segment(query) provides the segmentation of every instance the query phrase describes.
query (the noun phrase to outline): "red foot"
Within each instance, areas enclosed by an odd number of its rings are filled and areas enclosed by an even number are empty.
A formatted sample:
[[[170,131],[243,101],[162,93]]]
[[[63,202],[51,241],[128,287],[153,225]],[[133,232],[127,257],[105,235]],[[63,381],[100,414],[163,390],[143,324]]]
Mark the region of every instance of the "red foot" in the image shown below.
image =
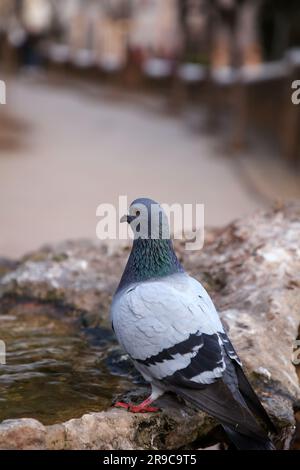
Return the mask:
[[[143,404],[135,406],[133,405],[129,407],[129,411],[133,413],[151,413],[158,412],[160,408],[148,406],[144,406],[142,405]]]
[[[122,402],[118,402],[113,406],[127,409],[129,412],[136,413],[145,413],[158,412],[159,410],[160,409],[156,407],[152,407],[148,406],[148,404],[144,402],[139,405],[135,405]]]
[[[116,402],[113,406],[115,407],[129,409],[131,405],[123,402]]]

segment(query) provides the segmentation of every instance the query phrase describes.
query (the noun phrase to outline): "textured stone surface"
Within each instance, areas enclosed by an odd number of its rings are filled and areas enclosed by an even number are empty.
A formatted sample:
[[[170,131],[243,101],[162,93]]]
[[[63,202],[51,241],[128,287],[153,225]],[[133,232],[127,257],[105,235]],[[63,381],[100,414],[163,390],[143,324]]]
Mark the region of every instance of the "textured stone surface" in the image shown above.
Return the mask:
[[[45,447],[46,428],[40,423],[33,419],[23,418],[23,419],[3,421],[0,426],[0,450],[15,450],[19,449],[26,450],[35,449],[37,450],[46,448]]]
[[[223,229],[208,233],[204,249],[200,252],[185,252],[183,243],[177,241],[176,248],[184,265],[189,272],[204,283],[220,312],[221,317],[244,364],[251,382],[280,430],[277,445],[281,447],[288,447],[294,433],[294,405],[299,397],[299,384],[296,369],[292,361],[293,345],[298,333],[300,318],[300,203],[274,207],[267,212],[259,212],[248,218],[234,222]],[[24,258],[16,268],[5,274],[0,280],[0,306],[26,298],[53,305],[67,305],[82,316],[86,324],[93,324],[106,319],[112,293],[116,286],[128,254],[128,247],[111,248],[83,240],[83,242],[66,242],[54,247],[45,248]],[[214,428],[213,422],[204,415],[177,404],[161,405],[165,412],[152,415],[135,416],[120,410],[110,410],[100,413],[92,413],[60,425],[45,427],[32,420],[6,421],[0,425],[0,441],[2,448],[91,448],[95,449],[112,448],[177,448],[192,445]]]
[[[122,248],[118,247],[114,248],[100,243],[82,240],[77,242],[64,242],[53,247],[47,246],[38,251],[24,257],[16,269],[12,270],[2,277],[0,284],[0,297],[11,298],[15,301],[26,299],[55,304],[61,307],[66,307],[70,310],[85,314],[85,322],[93,324],[97,324],[102,318],[107,319],[107,314],[112,295],[123,268],[128,247]]]
[[[201,428],[198,423],[208,426],[205,422],[205,416],[201,413],[195,413],[187,408],[177,409],[173,408],[164,410],[164,412],[150,415],[136,415],[115,409],[100,413],[88,414],[77,420],[71,420],[64,424],[65,432],[64,448],[69,449],[140,449],[163,448],[174,449],[187,445],[196,440]]]
[[[213,429],[214,421],[201,412],[195,412],[183,404],[179,408],[170,397],[160,401],[164,407],[164,411],[150,415],[144,414],[135,415],[122,410],[112,409],[105,412],[84,414],[80,419],[73,419],[61,424],[45,426],[33,419],[8,420],[0,424],[0,449],[43,449],[56,450],[85,449],[100,450],[121,449],[125,450],[138,449],[176,449],[183,446],[187,446],[200,438],[207,431]]]

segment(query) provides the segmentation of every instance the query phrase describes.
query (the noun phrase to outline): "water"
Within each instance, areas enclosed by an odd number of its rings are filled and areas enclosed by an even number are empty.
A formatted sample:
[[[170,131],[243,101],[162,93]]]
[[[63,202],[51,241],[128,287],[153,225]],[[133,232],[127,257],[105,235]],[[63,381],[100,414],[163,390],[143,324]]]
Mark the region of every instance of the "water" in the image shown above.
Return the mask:
[[[104,410],[110,406],[115,395],[131,388],[132,384],[129,378],[130,371],[126,361],[120,361],[120,352],[110,331],[102,328],[79,331],[72,322],[64,321],[38,312],[28,313],[25,308],[24,315],[0,315],[0,338],[5,341],[7,350],[6,365],[0,365],[0,421],[11,418],[29,417],[38,419],[44,424],[52,424],[81,416],[87,412]]]

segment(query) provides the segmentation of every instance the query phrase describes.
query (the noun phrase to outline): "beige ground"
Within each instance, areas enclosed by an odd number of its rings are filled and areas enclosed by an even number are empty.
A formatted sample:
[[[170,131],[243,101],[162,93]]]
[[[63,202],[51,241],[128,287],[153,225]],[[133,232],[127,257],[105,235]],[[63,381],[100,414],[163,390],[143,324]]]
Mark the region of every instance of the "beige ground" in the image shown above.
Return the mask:
[[[3,127],[1,132],[4,143],[0,149],[0,255],[16,257],[46,242],[53,242],[67,238],[86,237],[95,238],[96,218],[96,207],[102,202],[117,203],[119,195],[128,195],[128,200],[145,195],[164,202],[195,203],[205,203],[206,225],[221,225],[264,205],[268,197],[299,195],[300,184],[290,193],[289,178],[294,176],[277,169],[280,182],[284,176],[284,190],[273,179],[266,185],[268,194],[259,195],[255,189],[255,180],[261,180],[261,170],[248,171],[247,167],[221,155],[214,140],[202,134],[192,132],[182,119],[168,116],[158,112],[144,103],[117,98],[109,100],[99,91],[70,86],[55,86],[39,80],[23,77],[8,83],[8,110],[19,122],[14,132],[17,142],[5,141],[8,131]],[[247,181],[247,173],[252,177]]]

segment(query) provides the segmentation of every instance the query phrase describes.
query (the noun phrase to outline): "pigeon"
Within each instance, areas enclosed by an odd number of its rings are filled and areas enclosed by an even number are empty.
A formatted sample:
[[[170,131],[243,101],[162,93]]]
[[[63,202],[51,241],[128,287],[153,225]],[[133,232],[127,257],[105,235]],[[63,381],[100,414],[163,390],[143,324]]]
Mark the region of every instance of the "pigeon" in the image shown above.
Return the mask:
[[[131,203],[128,214],[122,217],[121,222],[129,223],[134,235],[133,246],[126,266],[112,301],[111,310],[112,327],[119,342],[145,380],[151,384],[151,395],[139,405],[119,402],[114,405],[135,413],[155,412],[159,409],[150,405],[166,392],[174,393],[185,401],[215,418],[222,426],[235,449],[276,449],[267,433],[276,433],[276,429],[245,375],[239,358],[225,330],[211,298],[201,283],[187,274],[176,256],[170,235],[167,216],[159,204],[149,198],[140,198]]]

